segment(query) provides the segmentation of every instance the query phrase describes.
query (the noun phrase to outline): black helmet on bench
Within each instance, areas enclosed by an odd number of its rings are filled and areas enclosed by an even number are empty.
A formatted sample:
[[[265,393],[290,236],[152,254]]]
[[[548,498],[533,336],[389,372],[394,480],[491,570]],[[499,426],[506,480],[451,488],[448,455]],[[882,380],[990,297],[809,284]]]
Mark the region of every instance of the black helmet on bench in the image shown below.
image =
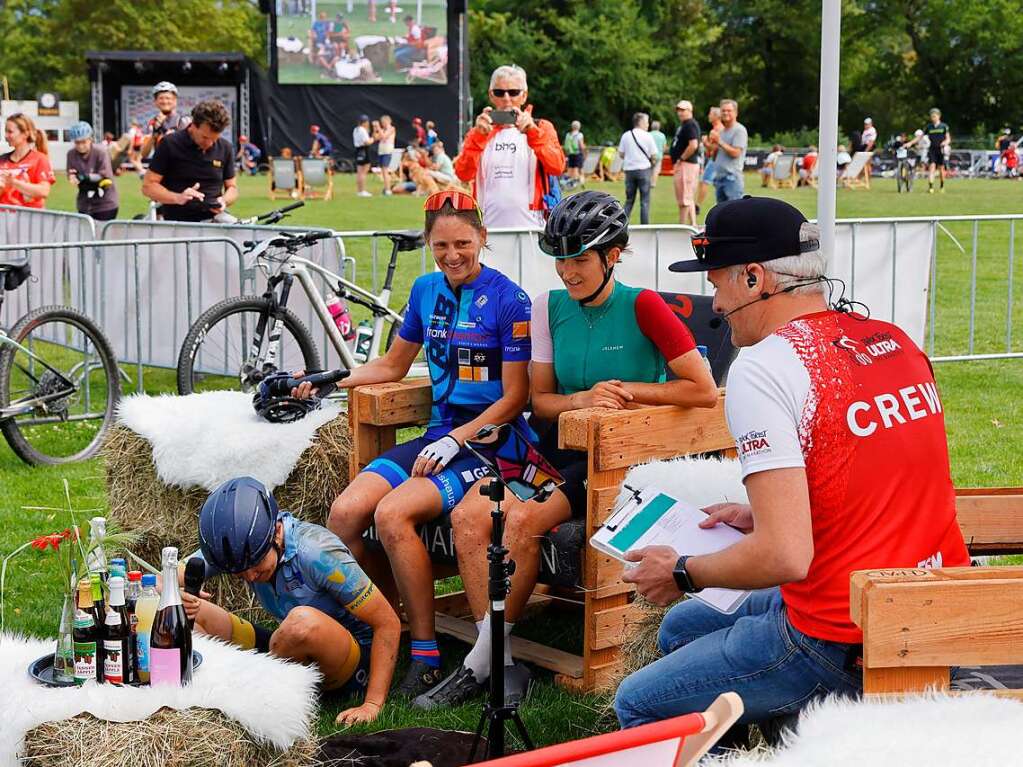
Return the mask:
[[[203,556],[208,563],[222,572],[235,574],[243,572],[259,563],[272,547],[279,511],[278,504],[262,483],[250,477],[241,477],[227,481],[210,494],[203,506],[199,518],[199,541]]]

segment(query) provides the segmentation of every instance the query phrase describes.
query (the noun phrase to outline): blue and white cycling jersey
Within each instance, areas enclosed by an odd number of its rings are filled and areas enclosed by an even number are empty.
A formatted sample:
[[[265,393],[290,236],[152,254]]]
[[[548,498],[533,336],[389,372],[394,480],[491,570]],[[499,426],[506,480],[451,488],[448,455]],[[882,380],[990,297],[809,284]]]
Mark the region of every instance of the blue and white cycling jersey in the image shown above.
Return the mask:
[[[530,335],[531,301],[523,290],[503,274],[484,265],[476,279],[453,291],[441,271],[420,276],[413,285],[405,318],[398,333],[404,340],[424,346],[432,384],[433,404],[426,438],[435,439],[472,420],[503,396],[502,362],[529,361],[531,352]],[[521,414],[515,422],[522,430],[529,430]]]
[[[372,639],[372,628],[357,616],[374,591],[374,586],[348,549],[338,537],[324,527],[296,519],[289,513],[282,511],[277,519],[283,523],[283,554],[273,579],[269,582],[248,584],[265,610],[282,622],[293,608],[299,606],[313,607],[335,619],[363,646],[368,646]],[[206,579],[220,573],[214,566],[206,561]],[[201,551],[192,556],[202,556]]]

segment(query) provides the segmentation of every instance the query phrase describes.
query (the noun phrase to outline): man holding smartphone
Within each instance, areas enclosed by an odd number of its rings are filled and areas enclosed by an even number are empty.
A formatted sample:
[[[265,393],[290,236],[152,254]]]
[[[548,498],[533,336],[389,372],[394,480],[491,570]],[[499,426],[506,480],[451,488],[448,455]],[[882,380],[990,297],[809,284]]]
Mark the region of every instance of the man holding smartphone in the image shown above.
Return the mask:
[[[492,106],[485,107],[466,136],[462,150],[454,164],[455,173],[462,181],[471,182],[483,214],[485,227],[540,228],[544,226],[544,196],[549,189],[549,176],[561,176],[567,163],[557,132],[549,121],[532,118],[532,105],[527,105],[528,94],[526,72],[516,65],[503,65],[494,70],[491,77],[489,95]]]

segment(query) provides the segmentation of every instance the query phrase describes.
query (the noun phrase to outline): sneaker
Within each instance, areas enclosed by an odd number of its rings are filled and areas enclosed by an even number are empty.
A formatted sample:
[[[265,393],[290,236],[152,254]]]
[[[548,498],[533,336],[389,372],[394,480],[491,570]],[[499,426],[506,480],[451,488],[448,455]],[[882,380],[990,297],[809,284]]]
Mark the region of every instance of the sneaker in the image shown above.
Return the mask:
[[[527,666],[521,663],[515,663],[514,665],[505,667],[505,703],[509,706],[518,706],[526,696],[531,682],[531,674]]]
[[[432,710],[440,707],[457,706],[470,700],[485,690],[485,684],[477,681],[472,671],[463,665],[436,686],[415,698],[413,702],[413,707],[425,710]]]
[[[408,698],[416,698],[437,685],[443,678],[441,669],[427,664],[418,660],[413,660],[407,670],[404,678],[395,688],[393,694],[397,696],[402,696]]]
[[[392,190],[388,189],[384,189],[382,193],[385,196],[390,196],[393,194]]]
[[[372,197],[372,193],[368,191],[364,190],[365,191],[358,192],[357,191],[356,196],[361,197]]]

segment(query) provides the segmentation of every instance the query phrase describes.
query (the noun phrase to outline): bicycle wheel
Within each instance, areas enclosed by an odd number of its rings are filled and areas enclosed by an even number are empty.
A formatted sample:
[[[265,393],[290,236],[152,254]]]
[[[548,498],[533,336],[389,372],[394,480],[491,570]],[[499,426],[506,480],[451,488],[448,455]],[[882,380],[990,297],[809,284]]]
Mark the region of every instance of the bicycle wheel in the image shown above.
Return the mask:
[[[116,359],[108,341],[96,325],[82,313],[67,307],[50,306],[38,308],[20,319],[10,331],[9,337],[23,348],[4,343],[0,349],[0,413],[0,430],[15,453],[27,463],[39,465],[65,463],[87,459],[96,453],[114,418],[115,407],[120,395],[120,384]]]
[[[271,306],[267,298],[242,296],[228,299],[215,305],[202,314],[190,329],[180,352],[177,367],[177,381],[179,394],[218,390],[234,390],[251,391],[262,376],[262,367],[266,360],[268,340],[265,332],[254,357],[255,332],[259,321],[267,316]],[[280,345],[275,363],[277,370],[288,371],[300,369],[315,370],[320,368],[320,358],[309,331],[299,318],[288,309],[283,309]]]

